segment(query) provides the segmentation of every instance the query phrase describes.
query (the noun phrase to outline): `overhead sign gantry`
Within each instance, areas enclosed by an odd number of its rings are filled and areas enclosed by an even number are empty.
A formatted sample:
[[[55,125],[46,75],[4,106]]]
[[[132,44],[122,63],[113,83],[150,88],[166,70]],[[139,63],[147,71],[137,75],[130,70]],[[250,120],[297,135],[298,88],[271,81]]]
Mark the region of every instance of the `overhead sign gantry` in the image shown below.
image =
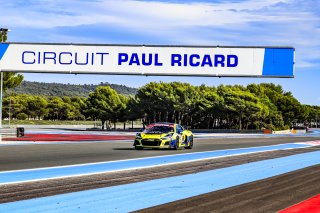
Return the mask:
[[[236,77],[294,77],[294,47],[247,47],[217,46],[175,46],[153,45],[112,45],[90,44],[61,44],[39,43],[0,43],[0,72],[7,72],[67,73],[78,74],[98,74],[121,75],[137,75],[180,76]]]

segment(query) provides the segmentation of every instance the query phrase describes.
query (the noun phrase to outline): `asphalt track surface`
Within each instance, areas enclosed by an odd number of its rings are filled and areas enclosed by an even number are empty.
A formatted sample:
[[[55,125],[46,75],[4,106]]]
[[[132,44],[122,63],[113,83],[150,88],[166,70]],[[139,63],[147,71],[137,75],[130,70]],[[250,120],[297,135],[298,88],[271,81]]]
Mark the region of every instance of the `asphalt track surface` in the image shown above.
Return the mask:
[[[195,146],[193,150],[133,150],[131,142],[122,142],[118,141],[56,144],[43,144],[8,146],[0,146],[0,170],[4,171],[76,164],[110,161],[183,153],[265,146],[288,143],[319,140],[319,137],[278,137],[264,138],[230,138],[226,139],[218,138],[195,139]],[[142,210],[140,212],[275,212],[316,195],[320,193],[320,167],[318,165],[266,179],[205,194]],[[269,159],[309,152],[318,151],[320,146],[303,149],[294,149],[252,154],[200,161],[189,164],[179,164],[160,167],[113,173],[87,176],[29,183],[16,184],[1,186],[0,203],[5,203],[20,200],[97,188],[132,183],[161,178],[193,173]]]
[[[319,194],[320,190],[320,166],[319,165],[273,177],[229,188],[222,190],[201,195],[169,203],[138,211],[139,212],[157,213],[158,212],[185,212],[189,213],[198,212],[208,212],[223,213],[236,212],[269,213],[276,212],[298,203]],[[318,213],[316,212],[300,212],[303,213]]]
[[[273,137],[269,138],[264,137],[260,138],[199,138],[195,139],[194,149],[190,150],[183,149],[179,150],[153,150],[149,149],[143,150],[134,150],[132,146],[133,142],[110,141],[106,142],[93,142],[54,144],[49,144],[52,142],[46,142],[46,144],[40,144],[9,146],[0,146],[0,171],[5,171],[25,169],[38,168],[79,164],[110,161],[166,155],[181,153],[197,152],[206,151],[231,149],[252,147],[265,146],[288,143],[319,140],[320,137]]]
[[[227,167],[244,164],[252,162],[292,155],[317,151],[320,147],[310,147],[301,149],[301,148],[263,152],[220,158],[215,159],[199,160],[187,163],[180,163],[171,165],[159,166],[151,168],[144,168],[125,171],[111,172],[93,175],[86,175],[78,177],[58,178],[51,180],[15,183],[9,185],[0,185],[1,192],[8,191],[11,193],[15,191],[19,193],[28,188],[32,189],[39,188],[41,193],[48,193],[50,194],[48,189],[58,184],[59,186],[68,185],[68,191],[78,191],[83,189],[94,188],[105,186],[119,185],[122,184],[153,179],[180,175]],[[3,194],[0,198],[0,202],[11,197]],[[38,183],[41,187],[35,187]],[[60,192],[65,189],[60,188]],[[17,186],[16,190],[14,186]],[[35,194],[32,195],[37,197]]]

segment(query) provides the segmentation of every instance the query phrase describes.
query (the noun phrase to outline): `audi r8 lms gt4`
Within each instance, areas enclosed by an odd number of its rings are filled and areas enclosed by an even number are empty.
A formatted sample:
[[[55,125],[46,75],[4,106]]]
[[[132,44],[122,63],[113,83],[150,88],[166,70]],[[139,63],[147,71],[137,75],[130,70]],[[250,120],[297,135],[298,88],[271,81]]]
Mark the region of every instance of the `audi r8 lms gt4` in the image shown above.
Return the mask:
[[[176,150],[183,147],[187,149],[193,149],[193,136],[192,132],[183,128],[180,124],[168,123],[154,123],[147,126],[145,130],[136,134],[136,137],[133,145],[135,149],[152,148],[156,148],[160,149],[161,148],[176,149]]]

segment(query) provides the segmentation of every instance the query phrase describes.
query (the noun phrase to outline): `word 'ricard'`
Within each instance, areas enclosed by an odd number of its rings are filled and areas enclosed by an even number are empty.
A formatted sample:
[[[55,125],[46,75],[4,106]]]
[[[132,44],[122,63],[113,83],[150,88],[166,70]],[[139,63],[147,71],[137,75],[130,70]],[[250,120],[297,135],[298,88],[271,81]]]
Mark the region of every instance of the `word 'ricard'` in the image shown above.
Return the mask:
[[[65,51],[61,52],[45,51],[41,52],[31,51],[22,51],[22,63],[28,65],[34,65],[38,64],[49,65],[77,65],[81,66],[86,65],[99,65],[101,66],[115,63],[119,66],[162,66],[166,63],[170,63],[170,66],[175,67],[214,67],[237,67],[238,63],[238,56],[230,54],[179,54],[173,53],[169,54],[169,59],[162,61],[161,55],[157,53],[116,53],[116,61],[111,61],[112,53],[104,52],[81,52],[83,53]]]

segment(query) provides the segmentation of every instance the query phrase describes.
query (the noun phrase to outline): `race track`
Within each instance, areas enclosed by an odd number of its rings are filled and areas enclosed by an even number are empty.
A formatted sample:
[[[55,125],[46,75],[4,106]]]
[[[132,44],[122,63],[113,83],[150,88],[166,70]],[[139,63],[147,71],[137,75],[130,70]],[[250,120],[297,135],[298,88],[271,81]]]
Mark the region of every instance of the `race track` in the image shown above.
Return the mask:
[[[320,193],[320,170],[319,135],[310,135],[306,136],[282,136],[230,137],[196,137],[195,146],[193,150],[133,150],[131,141],[107,141],[75,142],[6,143],[0,145],[0,212],[18,212],[23,208],[28,212],[127,212],[131,211],[154,212],[275,212],[314,196]]]
[[[268,138],[264,137],[248,138],[196,138],[194,149],[190,150],[186,150],[184,149],[176,151],[172,150],[134,150],[132,146],[133,142],[129,141],[86,142],[78,143],[57,143],[45,142],[41,144],[33,143],[26,143],[27,145],[15,145],[0,146],[0,171],[16,170],[23,169],[38,168],[56,166],[79,164],[109,161],[138,158],[157,156],[195,152],[231,149],[251,147],[275,145],[287,143],[309,141],[320,139],[320,135],[319,137],[272,137]]]

